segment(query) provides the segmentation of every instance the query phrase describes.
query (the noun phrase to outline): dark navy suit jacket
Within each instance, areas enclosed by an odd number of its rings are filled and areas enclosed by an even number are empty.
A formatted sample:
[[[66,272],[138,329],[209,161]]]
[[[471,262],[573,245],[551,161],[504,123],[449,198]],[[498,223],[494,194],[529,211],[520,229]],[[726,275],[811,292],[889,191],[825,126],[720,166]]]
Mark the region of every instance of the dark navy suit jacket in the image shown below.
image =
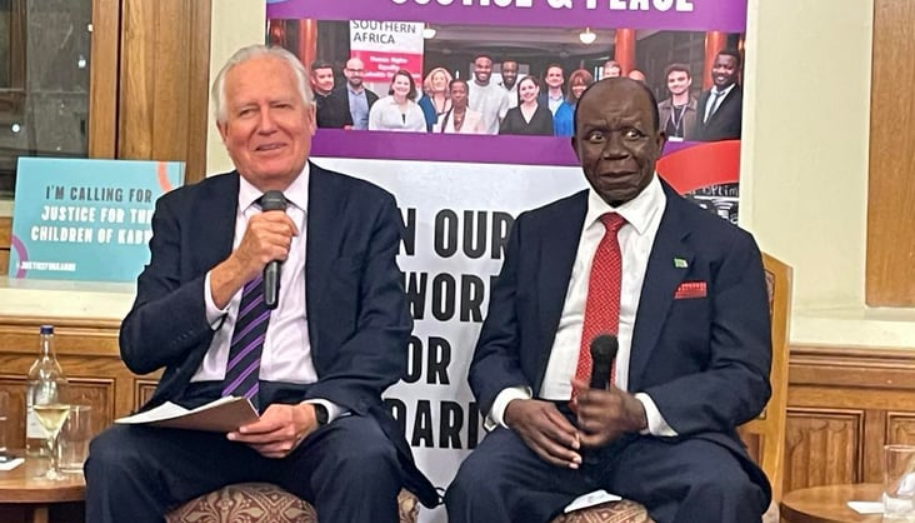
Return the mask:
[[[771,359],[770,319],[761,255],[751,235],[687,201],[665,185],[667,203],[649,259],[633,335],[629,371],[629,392],[647,392],[669,425],[683,438],[700,437],[717,442],[736,453],[757,482],[768,490],[768,481],[748,457],[734,428],[760,414],[770,396],[769,375]],[[572,272],[587,207],[587,190],[519,216],[511,233],[502,270],[492,290],[489,309],[470,369],[470,384],[483,412],[489,412],[498,393],[507,387],[526,386],[539,395]],[[688,282],[704,282],[706,296],[675,299],[679,285]]]
[[[740,85],[736,85],[718,106],[717,110],[711,115],[707,122],[703,121],[707,105],[711,95],[711,90],[706,91],[701,94],[698,101],[694,136],[694,140],[706,141],[740,140],[742,131],[742,91]]]
[[[400,379],[406,369],[406,347],[412,326],[396,261],[400,238],[400,220],[393,196],[370,183],[322,169],[310,162],[306,241],[306,303],[311,350],[318,381],[308,387],[303,399],[324,398],[358,415],[373,415],[396,446],[407,474],[406,486],[428,506],[438,502],[434,488],[415,467],[409,447],[381,400],[382,391]],[[179,398],[206,354],[214,333],[205,318],[204,283],[206,273],[232,253],[240,175],[234,172],[215,176],[168,193],[158,200],[152,223],[151,260],[138,279],[137,299],[121,327],[121,358],[132,371],[142,374],[166,367],[148,407]]]

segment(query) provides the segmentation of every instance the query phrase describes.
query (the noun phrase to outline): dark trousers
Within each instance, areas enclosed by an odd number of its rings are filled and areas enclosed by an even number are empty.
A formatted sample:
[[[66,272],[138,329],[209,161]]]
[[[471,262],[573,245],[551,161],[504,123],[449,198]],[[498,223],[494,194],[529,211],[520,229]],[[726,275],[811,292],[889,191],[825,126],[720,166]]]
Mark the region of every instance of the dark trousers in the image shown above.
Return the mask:
[[[449,523],[547,523],[576,497],[600,488],[644,504],[656,523],[695,523],[699,522],[758,523],[768,506],[765,491],[751,479],[738,458],[727,449],[713,442],[701,439],[685,439],[674,443],[651,437],[632,437],[608,447],[590,459],[578,471],[553,466],[543,461],[511,430],[498,428],[487,436],[463,463],[445,498]]]
[[[283,459],[265,458],[246,445],[229,441],[224,434],[123,425],[114,425],[93,440],[85,467],[86,485],[86,518],[93,523],[163,523],[165,514],[186,501],[229,484],[252,481],[273,483],[314,504],[321,523],[396,523],[398,519],[397,497],[403,481],[395,447],[373,417],[348,416],[339,418],[307,437],[292,454]]]

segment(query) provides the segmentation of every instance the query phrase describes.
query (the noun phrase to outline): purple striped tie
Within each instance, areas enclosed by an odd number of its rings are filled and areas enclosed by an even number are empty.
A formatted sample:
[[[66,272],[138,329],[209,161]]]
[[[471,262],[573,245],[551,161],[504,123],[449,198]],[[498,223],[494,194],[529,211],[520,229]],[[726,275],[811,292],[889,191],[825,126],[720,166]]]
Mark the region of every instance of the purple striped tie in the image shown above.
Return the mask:
[[[261,355],[271,312],[264,303],[264,285],[262,275],[247,283],[244,288],[232,338],[224,383],[223,396],[244,396],[250,400],[258,408],[257,396],[259,385],[259,371]]]

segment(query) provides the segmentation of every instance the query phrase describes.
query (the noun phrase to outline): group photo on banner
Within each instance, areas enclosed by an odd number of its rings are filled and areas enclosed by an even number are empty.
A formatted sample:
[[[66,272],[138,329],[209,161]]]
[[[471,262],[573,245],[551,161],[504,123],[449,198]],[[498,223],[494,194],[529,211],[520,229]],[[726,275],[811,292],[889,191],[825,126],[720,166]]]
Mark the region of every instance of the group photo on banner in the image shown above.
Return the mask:
[[[486,436],[485,416],[466,379],[495,281],[509,252],[512,228],[521,213],[582,191],[589,186],[571,141],[581,93],[606,77],[626,77],[650,90],[667,141],[656,162],[656,172],[671,190],[724,221],[737,224],[747,6],[745,0],[547,0],[424,2],[409,0],[268,0],[265,43],[286,48],[306,66],[316,103],[316,130],[311,155],[317,164],[371,181],[395,195],[400,210],[402,239],[398,260],[413,322],[406,376],[385,394],[385,403],[411,445],[418,465],[440,490],[449,486],[460,466]],[[444,508],[420,510],[421,523],[445,523]],[[676,256],[671,263],[682,270],[690,262]]]

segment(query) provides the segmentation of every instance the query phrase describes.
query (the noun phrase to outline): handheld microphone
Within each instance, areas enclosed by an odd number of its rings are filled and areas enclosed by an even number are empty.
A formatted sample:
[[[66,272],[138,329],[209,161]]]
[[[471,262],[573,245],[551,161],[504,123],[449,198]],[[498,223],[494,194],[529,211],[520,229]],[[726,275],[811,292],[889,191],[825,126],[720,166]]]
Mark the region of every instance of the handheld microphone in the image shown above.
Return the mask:
[[[594,337],[590,344],[590,352],[592,359],[592,371],[590,381],[590,388],[603,390],[607,388],[609,378],[612,365],[619,349],[619,345],[617,337],[611,334],[602,334]]]
[[[264,286],[264,296],[265,304],[268,309],[275,309],[278,304],[278,299],[280,284],[280,267],[281,263],[277,260],[273,260],[266,265],[263,272]],[[260,199],[260,205],[263,212],[274,211],[285,211],[287,206],[287,201],[284,195],[281,191],[272,190],[264,193]]]

